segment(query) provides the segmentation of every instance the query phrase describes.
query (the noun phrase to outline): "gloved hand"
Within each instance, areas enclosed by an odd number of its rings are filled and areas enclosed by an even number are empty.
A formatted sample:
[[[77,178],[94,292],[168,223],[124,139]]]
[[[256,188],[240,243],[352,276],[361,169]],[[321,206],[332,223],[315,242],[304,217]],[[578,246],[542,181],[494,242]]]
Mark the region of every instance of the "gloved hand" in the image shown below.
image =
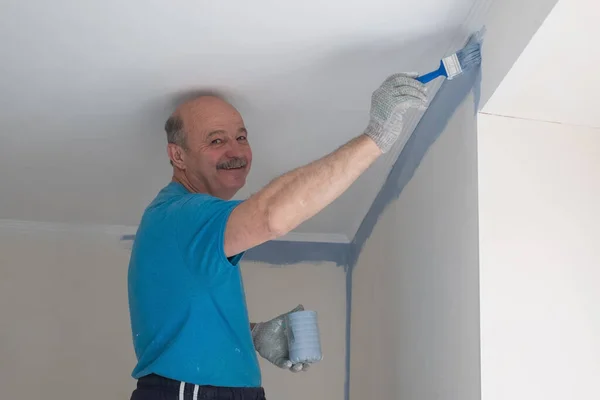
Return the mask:
[[[261,356],[280,368],[289,369],[293,372],[306,371],[310,364],[306,363],[300,363],[294,364],[289,360],[288,341],[284,321],[285,316],[293,312],[305,310],[302,305],[299,305],[289,312],[281,315],[269,321],[265,322],[257,323],[252,330],[252,335],[255,348]]]
[[[364,133],[373,139],[383,153],[387,152],[398,139],[401,136],[404,124],[404,119],[408,110],[412,108],[424,110],[427,99],[425,85],[415,79],[419,74],[405,73],[398,73],[387,78],[377,90],[373,93],[371,103],[370,120],[367,128]]]

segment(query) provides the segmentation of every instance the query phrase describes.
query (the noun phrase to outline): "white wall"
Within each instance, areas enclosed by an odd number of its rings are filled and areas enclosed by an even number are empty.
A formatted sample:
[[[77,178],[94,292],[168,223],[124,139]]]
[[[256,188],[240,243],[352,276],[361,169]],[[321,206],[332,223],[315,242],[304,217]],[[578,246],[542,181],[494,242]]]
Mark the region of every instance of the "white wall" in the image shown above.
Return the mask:
[[[568,399],[600,399],[600,312],[598,308],[600,301],[600,176],[600,129],[589,128],[487,115],[480,115],[479,120],[479,156],[481,287],[482,388],[483,400]]]
[[[480,398],[479,347],[479,324],[476,121],[473,111],[473,97],[469,96],[455,114],[446,130],[430,149],[413,178],[396,201],[385,210],[361,254],[353,275],[350,399],[361,399],[452,400],[474,400]]]
[[[482,50],[482,65],[481,106],[485,105],[498,87],[515,62],[519,57],[535,33],[540,27],[558,0],[493,0],[481,3],[488,7],[487,13],[482,23],[487,29]],[[472,26],[471,29],[479,29],[481,26]],[[473,22],[481,22],[477,20]]]
[[[600,35],[600,3],[596,0],[560,0],[552,10],[540,28],[535,34],[483,110],[487,113],[506,116],[517,116],[522,118],[566,123],[573,125],[600,127],[600,115],[597,111],[599,103],[600,81],[597,77],[597,67],[600,63],[600,51],[596,50],[597,40]]]
[[[127,267],[130,253],[118,240],[118,236],[103,233],[67,231],[60,232],[7,229],[0,224],[0,314],[3,322],[0,331],[0,386],[3,398],[19,400],[42,398],[50,400],[81,399],[128,399],[136,382],[129,376],[135,364],[130,331],[127,296]],[[343,269],[333,265],[299,265],[282,268],[244,262],[242,266],[250,314],[254,320],[269,319],[301,303],[319,312],[325,359],[311,371],[301,374],[283,371],[263,361],[263,383],[270,399],[343,399],[344,381],[345,284]]]

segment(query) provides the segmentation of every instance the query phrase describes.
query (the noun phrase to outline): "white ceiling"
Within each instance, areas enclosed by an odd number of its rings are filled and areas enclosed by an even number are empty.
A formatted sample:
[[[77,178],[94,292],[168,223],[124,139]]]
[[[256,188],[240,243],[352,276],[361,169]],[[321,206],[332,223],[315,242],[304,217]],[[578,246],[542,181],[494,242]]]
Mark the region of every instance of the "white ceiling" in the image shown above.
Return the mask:
[[[544,22],[483,109],[484,113],[537,120],[600,128],[600,80],[598,70],[600,63],[600,50],[597,41],[600,37],[600,3],[596,0],[559,0]]]
[[[178,100],[197,89],[216,89],[224,91],[246,119],[255,158],[247,186],[238,197],[247,197],[276,176],[324,155],[361,132],[367,124],[370,94],[387,75],[400,71],[428,72],[458,42],[467,37],[462,27],[477,0],[367,1],[252,1],[130,0],[33,1],[3,0],[0,6],[0,141],[0,219],[101,224],[137,225],[143,208],[170,178],[162,125]],[[334,240],[352,237],[387,175],[397,153],[382,159],[331,207],[298,228],[298,232]]]

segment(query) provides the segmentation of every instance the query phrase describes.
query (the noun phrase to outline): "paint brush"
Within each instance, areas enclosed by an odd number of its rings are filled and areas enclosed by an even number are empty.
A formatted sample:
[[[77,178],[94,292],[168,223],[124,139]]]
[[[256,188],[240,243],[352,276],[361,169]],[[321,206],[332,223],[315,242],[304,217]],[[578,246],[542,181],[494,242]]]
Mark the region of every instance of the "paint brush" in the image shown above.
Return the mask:
[[[422,83],[427,83],[436,78],[443,76],[450,80],[468,70],[481,64],[481,41],[478,34],[472,36],[464,48],[449,56],[442,59],[438,70],[437,70],[415,78]]]

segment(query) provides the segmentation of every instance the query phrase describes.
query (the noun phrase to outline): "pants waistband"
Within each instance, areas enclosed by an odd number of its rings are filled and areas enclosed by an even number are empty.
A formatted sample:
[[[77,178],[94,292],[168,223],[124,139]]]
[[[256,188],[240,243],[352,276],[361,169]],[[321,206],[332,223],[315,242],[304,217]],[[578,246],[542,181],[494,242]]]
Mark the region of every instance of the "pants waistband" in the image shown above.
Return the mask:
[[[143,392],[156,391],[164,394],[169,393],[173,394],[173,398],[179,400],[265,400],[265,393],[263,388],[231,387],[222,387],[206,385],[196,385],[167,378],[158,375],[152,374],[139,378],[137,384],[137,392]]]

